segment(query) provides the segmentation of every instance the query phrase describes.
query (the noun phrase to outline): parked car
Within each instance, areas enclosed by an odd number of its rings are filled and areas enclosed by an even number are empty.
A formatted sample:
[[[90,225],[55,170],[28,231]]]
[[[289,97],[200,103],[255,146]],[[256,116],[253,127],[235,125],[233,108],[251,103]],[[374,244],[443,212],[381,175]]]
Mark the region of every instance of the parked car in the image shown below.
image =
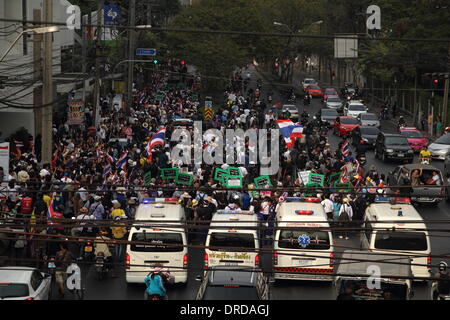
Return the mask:
[[[411,176],[412,172],[416,170],[421,173],[420,180],[420,184],[412,186],[413,191],[411,195],[411,201],[419,203],[425,203],[438,204],[442,200],[442,196],[446,194],[443,186],[442,188],[429,186],[433,185],[429,183],[431,180],[433,172],[437,172],[442,184],[444,183],[442,172],[437,168],[431,165],[426,165],[418,163],[405,165],[399,166],[394,170],[390,172],[387,178],[387,182],[389,186],[398,186],[403,184],[402,180],[405,175]]]
[[[325,104],[327,108],[334,109],[339,109],[341,106],[342,108],[342,100],[337,96],[330,96],[325,100]]]
[[[311,78],[305,78],[302,82],[303,89],[306,90],[308,86],[313,85],[318,85],[318,83],[315,79]]]
[[[428,146],[428,150],[429,150],[433,159],[444,160],[445,160],[446,156],[450,154],[450,133],[446,133],[448,134],[443,135],[436,140]]]
[[[353,130],[351,135],[352,137],[352,143],[353,145],[362,144],[366,146],[366,148],[374,148],[377,137],[380,132],[380,131],[377,127],[367,126],[359,126]]]
[[[263,270],[256,271],[252,268],[240,267],[232,267],[232,271],[228,265],[223,267],[215,267],[208,270],[203,278],[197,280],[202,281],[195,300],[269,300],[270,296],[269,287],[269,281],[262,271]]]
[[[416,128],[412,127],[407,127],[403,128],[400,128],[400,134],[401,134],[406,137],[412,149],[416,152],[420,152],[427,144],[427,138],[423,135],[421,131]]]
[[[330,97],[339,97],[339,95],[337,91],[335,90],[337,89],[331,88],[326,88],[324,92],[323,99],[323,101],[325,101]]]
[[[320,87],[316,85],[313,85],[306,88],[306,93],[312,96],[313,98],[316,97],[322,98],[323,97],[323,93],[321,88]]]
[[[290,113],[290,119],[294,119],[292,120],[298,121],[299,117],[298,107],[294,105],[283,105],[281,109],[282,114],[283,113],[287,111]]]
[[[344,116],[340,116],[335,119],[333,130],[333,133],[339,136],[349,136],[352,130],[359,126],[358,120],[357,119],[353,117]]]
[[[331,128],[334,126],[334,122],[337,116],[338,117],[339,116],[338,112],[334,109],[320,109],[319,112],[320,120],[327,123],[329,128]]]
[[[363,113],[367,113],[368,109],[361,101],[357,100],[352,100],[346,103],[345,103],[343,111],[344,113],[344,115],[349,116],[357,117],[359,114]]]
[[[51,297],[51,276],[52,275],[40,272],[37,268],[14,266],[7,267],[0,267],[0,300],[49,300]]]
[[[380,129],[381,125],[377,115],[373,113],[361,113],[357,116],[359,123],[360,121],[360,125],[365,126],[372,126],[377,128]]]
[[[414,159],[414,153],[412,149],[409,144],[408,140],[402,135],[398,134],[389,134],[382,132],[380,132],[377,137],[375,148],[375,157],[382,160],[384,162],[389,159],[402,160],[412,163]]]
[[[449,177],[450,175],[450,154],[446,155],[444,162],[444,170],[443,175],[444,173],[445,177]]]

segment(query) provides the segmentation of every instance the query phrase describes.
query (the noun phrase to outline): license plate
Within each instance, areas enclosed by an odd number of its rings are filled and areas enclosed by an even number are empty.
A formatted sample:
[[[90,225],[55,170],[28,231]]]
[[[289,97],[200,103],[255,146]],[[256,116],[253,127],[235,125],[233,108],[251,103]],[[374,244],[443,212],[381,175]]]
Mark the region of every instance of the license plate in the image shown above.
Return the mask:
[[[312,260],[295,259],[294,261],[293,259],[293,264],[296,266],[302,267],[303,266],[309,266],[311,264]]]
[[[420,196],[419,201],[428,201],[431,199],[426,197],[425,197],[421,197]]]
[[[93,248],[88,246],[89,247],[85,247],[84,251],[87,252],[92,252]]]
[[[404,154],[399,153],[398,156],[399,157],[404,157]]]
[[[54,262],[49,262],[48,264],[48,268],[51,269],[57,268],[56,267],[56,266]]]
[[[225,266],[238,266],[238,263],[224,263]]]

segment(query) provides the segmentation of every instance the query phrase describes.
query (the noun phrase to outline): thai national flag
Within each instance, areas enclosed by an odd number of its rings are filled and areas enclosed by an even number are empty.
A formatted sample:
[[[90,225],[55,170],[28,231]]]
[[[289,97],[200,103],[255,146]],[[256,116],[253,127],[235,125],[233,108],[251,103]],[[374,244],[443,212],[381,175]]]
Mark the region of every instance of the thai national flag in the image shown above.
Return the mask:
[[[341,170],[340,183],[346,183],[347,181],[346,177],[347,173],[347,167],[345,164]]]
[[[55,212],[53,208],[53,198],[52,196],[46,215],[47,213],[47,217],[51,219],[57,217],[55,214]],[[49,221],[48,224],[52,225],[54,224],[53,222]]]
[[[284,138],[286,144],[288,148],[291,148],[294,144],[296,137],[301,138],[302,136],[303,128],[304,127],[297,123],[295,124],[290,120],[277,120],[277,123],[280,129],[281,134]]]
[[[126,163],[127,163],[128,155],[128,151],[127,151],[122,154],[122,155],[118,160],[116,164],[116,165],[118,168],[125,169]]]
[[[117,159],[112,156],[108,154],[107,155],[107,159],[109,163],[116,163],[117,161]]]
[[[109,163],[108,165],[104,167],[103,176],[104,177],[106,177],[110,175],[112,171],[111,166]]]
[[[345,157],[349,156],[349,152],[350,152],[349,148],[349,144],[347,140],[346,139],[342,145],[341,150],[341,151],[344,157]]]
[[[148,155],[149,160],[151,160],[151,152],[154,148],[155,146],[160,145],[164,145],[165,143],[165,136],[166,128],[162,128],[153,135],[150,142],[147,146],[146,148]]]

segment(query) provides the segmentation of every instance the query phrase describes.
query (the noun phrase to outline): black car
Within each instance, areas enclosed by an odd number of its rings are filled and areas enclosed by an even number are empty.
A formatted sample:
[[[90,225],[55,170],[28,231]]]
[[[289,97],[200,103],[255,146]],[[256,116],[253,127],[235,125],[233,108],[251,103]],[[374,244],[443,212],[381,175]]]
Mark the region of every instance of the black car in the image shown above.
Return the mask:
[[[403,160],[412,163],[414,159],[414,153],[412,149],[409,144],[408,140],[403,135],[397,134],[388,134],[381,131],[378,135],[375,146],[375,157],[382,160],[384,162],[388,159]]]
[[[322,122],[327,123],[328,127],[331,128],[332,128],[334,124],[334,120],[339,116],[338,112],[334,109],[321,109],[318,114]]]
[[[351,134],[352,140],[352,144],[356,146],[356,145],[361,144],[365,146],[368,149],[374,148],[377,137],[380,132],[378,128],[370,126],[360,126],[351,131],[353,132]]]
[[[255,271],[254,268],[242,267],[235,267],[226,266],[222,267],[215,267],[208,270],[202,280],[202,283],[197,293],[196,300],[269,300],[269,281],[262,271]]]

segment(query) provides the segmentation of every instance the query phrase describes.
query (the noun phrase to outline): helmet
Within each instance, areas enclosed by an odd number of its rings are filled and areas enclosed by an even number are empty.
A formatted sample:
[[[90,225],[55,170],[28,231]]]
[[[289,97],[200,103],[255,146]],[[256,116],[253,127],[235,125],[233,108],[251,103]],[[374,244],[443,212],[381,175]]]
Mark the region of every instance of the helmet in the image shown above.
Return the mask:
[[[448,264],[446,262],[442,261],[439,263],[439,271],[446,271],[446,270],[448,266]]]

